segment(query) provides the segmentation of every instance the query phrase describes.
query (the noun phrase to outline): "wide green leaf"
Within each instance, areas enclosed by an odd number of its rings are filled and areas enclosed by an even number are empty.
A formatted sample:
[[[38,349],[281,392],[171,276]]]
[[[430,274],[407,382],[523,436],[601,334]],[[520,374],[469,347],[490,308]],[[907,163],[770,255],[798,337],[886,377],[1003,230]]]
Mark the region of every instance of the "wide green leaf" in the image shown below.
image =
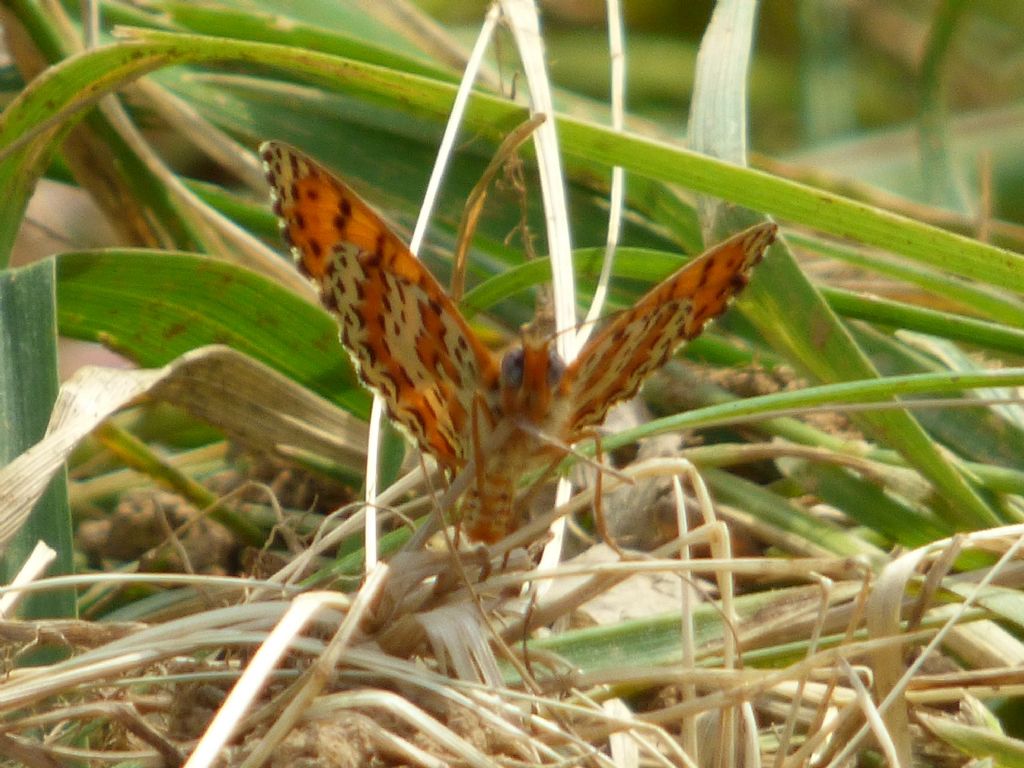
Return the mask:
[[[338,341],[337,324],[326,312],[258,274],[236,266],[192,254],[144,251],[68,252],[58,257],[57,290],[61,334],[100,342],[146,367],[163,366],[187,351],[209,344],[226,344],[263,361],[355,413],[368,414],[368,396],[355,377],[349,359]]]
[[[46,260],[21,269],[0,271],[0,421],[0,466],[5,465],[39,441],[45,432],[57,393],[57,347],[54,262]],[[47,490],[3,553],[1,582],[8,584],[39,542],[44,542],[56,552],[56,560],[47,571],[52,575],[72,573],[73,569],[71,524],[67,496],[66,473],[60,471],[51,482]],[[75,597],[73,591],[59,590],[29,597],[20,612],[21,616],[54,618],[76,616]]]

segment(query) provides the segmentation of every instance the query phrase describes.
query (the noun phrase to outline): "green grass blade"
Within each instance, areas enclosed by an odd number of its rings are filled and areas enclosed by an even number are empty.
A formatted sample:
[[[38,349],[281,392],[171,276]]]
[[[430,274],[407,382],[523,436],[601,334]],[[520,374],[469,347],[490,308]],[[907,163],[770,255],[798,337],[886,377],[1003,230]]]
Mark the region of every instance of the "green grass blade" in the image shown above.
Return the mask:
[[[184,30],[206,35],[229,37],[243,41],[271,43],[353,59],[395,70],[457,83],[458,79],[452,72],[425,59],[365,38],[341,32],[345,27],[328,28],[320,22],[316,25],[275,14],[188,2],[160,2],[160,6],[174,23]]]
[[[160,367],[193,348],[215,343],[227,344],[279,370],[358,415],[368,415],[368,395],[355,378],[352,367],[338,340],[337,325],[325,312],[264,277],[241,267],[190,254],[140,251],[70,252],[58,257],[59,326],[63,335],[102,342],[145,367]]]
[[[566,158],[622,166],[629,172],[677,184],[832,233],[882,247],[963,276],[1024,292],[1024,256],[952,233],[859,202],[761,172],[738,167],[646,137],[618,133],[591,123],[561,116],[558,127]],[[93,51],[53,67],[40,80],[63,85],[56,93],[40,87],[8,108],[0,127],[0,156],[5,159],[0,171],[4,170],[12,141],[27,142],[42,127],[62,122],[101,96],[154,69],[173,64],[225,61],[268,65],[299,74],[312,83],[339,89],[377,103],[440,120],[446,116],[454,94],[453,85],[353,61],[283,46],[151,31],[134,31],[138,39]],[[466,126],[496,141],[526,117],[521,107],[498,98],[477,94],[471,100]],[[43,100],[55,98],[62,106],[43,109]]]
[[[951,45],[961,22],[971,5],[964,0],[943,0],[938,6],[921,65],[922,101],[919,124],[922,174],[929,202],[965,213],[971,210],[960,174],[953,162],[948,133],[949,113],[946,105],[944,69],[951,52]]]
[[[44,434],[58,390],[57,370],[55,286],[54,261],[46,260],[25,268],[0,272],[0,418],[4,422],[0,434],[0,465],[5,465],[36,443]],[[47,571],[52,575],[73,573],[72,532],[68,505],[66,472],[59,472],[3,554],[1,582],[8,584],[39,541],[44,541],[57,552],[56,562]],[[37,594],[26,599],[19,612],[22,617],[51,618],[76,616],[75,592],[64,590]]]

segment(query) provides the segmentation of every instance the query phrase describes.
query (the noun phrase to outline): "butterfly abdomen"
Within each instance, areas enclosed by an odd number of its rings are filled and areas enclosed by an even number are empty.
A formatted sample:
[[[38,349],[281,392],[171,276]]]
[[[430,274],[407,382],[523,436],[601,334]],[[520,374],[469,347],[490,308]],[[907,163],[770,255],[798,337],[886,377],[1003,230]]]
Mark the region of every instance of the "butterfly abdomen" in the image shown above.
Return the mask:
[[[460,527],[471,540],[487,543],[494,543],[507,535],[517,527],[513,506],[515,489],[507,478],[496,478],[492,476],[484,480],[483,488],[471,487],[463,498],[460,509]]]

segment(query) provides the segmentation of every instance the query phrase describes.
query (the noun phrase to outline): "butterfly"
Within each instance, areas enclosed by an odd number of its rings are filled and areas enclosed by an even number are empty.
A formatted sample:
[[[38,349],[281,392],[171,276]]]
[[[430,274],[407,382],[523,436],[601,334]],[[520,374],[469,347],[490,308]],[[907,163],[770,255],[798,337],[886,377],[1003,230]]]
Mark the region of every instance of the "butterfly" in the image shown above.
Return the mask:
[[[645,295],[632,308],[617,315],[584,346],[575,360],[566,366],[556,352],[550,336],[527,328],[514,346],[498,356],[479,340],[445,290],[380,217],[334,174],[294,148],[272,140],[259,147],[274,210],[299,269],[315,284],[323,305],[339,322],[341,342],[352,358],[363,382],[382,397],[389,415],[452,478],[473,460],[474,480],[460,502],[460,527],[471,540],[492,543],[517,529],[522,516],[515,506],[519,480],[556,462],[570,446],[602,422],[611,405],[635,395],[643,381],[666,362],[683,342],[695,338],[709,320],[721,314],[775,238],[777,226],[767,222],[741,232],[692,260]]]

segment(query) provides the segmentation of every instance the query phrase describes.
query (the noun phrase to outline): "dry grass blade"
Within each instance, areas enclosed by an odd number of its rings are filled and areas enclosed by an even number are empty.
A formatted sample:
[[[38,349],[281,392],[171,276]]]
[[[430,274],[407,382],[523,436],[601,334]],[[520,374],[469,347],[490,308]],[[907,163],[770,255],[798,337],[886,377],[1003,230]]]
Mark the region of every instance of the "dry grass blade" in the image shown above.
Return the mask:
[[[46,435],[38,444],[0,471],[0,546],[16,532],[53,476],[75,446],[108,416],[143,397],[174,403],[244,441],[259,445],[285,445],[340,458],[350,463],[361,459],[360,435],[365,428],[357,420],[267,367],[228,348],[210,347],[191,352],[163,369],[135,371],[94,367],[84,369],[63,386]]]
[[[732,628],[709,639],[705,624],[711,616],[724,629],[723,615],[704,606],[692,609],[697,626],[694,662],[699,666],[722,655],[724,637],[734,634],[747,654],[804,638],[812,625],[823,639],[821,648],[809,647],[806,657],[777,670],[705,668],[623,661],[589,673],[556,673],[559,662],[533,643],[526,657],[545,694],[525,697],[502,669],[491,669],[486,686],[434,673],[452,645],[433,631],[437,651],[419,643],[401,653],[422,659],[419,663],[381,655],[376,648],[390,628],[402,621],[443,622],[460,632],[451,612],[466,609],[465,584],[444,579],[447,555],[441,555],[416,575],[370,581],[351,600],[332,594],[330,611],[314,592],[295,602],[269,600],[204,611],[149,627],[124,627],[129,633],[53,666],[18,672],[0,686],[0,709],[12,713],[61,694],[85,708],[56,711],[52,715],[71,719],[92,711],[89,702],[116,679],[129,702],[139,682],[180,690],[175,696],[192,707],[210,707],[204,691],[220,690],[241,673],[256,675],[251,694],[263,687],[266,701],[255,714],[234,714],[236,726],[259,737],[244,752],[250,765],[266,764],[266,756],[326,748],[339,740],[432,765],[451,764],[452,759],[483,766],[498,752],[539,765],[559,763],[558,754],[586,754],[585,746],[629,730],[634,748],[653,756],[674,742],[666,724],[731,707],[756,706],[762,714],[789,712],[792,734],[803,735],[822,711],[835,710],[845,714],[819,724],[815,733],[820,748],[835,743],[844,727],[863,721],[854,702],[864,669],[843,672],[843,664],[873,652],[899,658],[892,649],[934,636],[932,609],[925,609],[921,631],[867,642],[850,633],[850,622],[861,624],[864,613],[856,610],[864,583],[841,582],[825,591],[815,586],[762,597],[756,606],[739,599]],[[645,572],[769,575],[768,563],[733,558],[621,562],[551,573],[503,571],[481,579],[493,567],[470,552],[461,554],[465,571],[486,604],[512,621],[510,637],[521,636],[522,622],[538,616],[550,624],[553,604],[564,615],[627,578],[642,579]],[[655,700],[635,714],[636,722],[582,703],[609,691],[641,687],[689,688],[695,695],[678,703]],[[522,604],[507,587],[528,579],[579,576],[590,572],[592,578],[570,589],[571,598],[552,596],[548,607]],[[778,562],[773,577],[813,580],[818,572],[855,575],[857,564],[842,559]],[[107,727],[122,727],[158,752],[181,748],[180,741],[156,742],[140,734],[131,719],[110,716]],[[668,551],[717,536],[715,524],[693,528],[687,542],[671,541]],[[966,544],[1012,548],[1013,528]],[[301,632],[293,612],[305,603],[319,620]],[[332,626],[344,652],[334,657],[319,635]],[[368,710],[388,724],[386,732],[366,731]],[[453,664],[470,678],[480,669],[480,658]],[[377,591],[390,590],[393,612],[384,615]],[[243,665],[237,651],[263,646],[251,663]],[[26,719],[4,726],[5,736],[36,721]],[[165,697],[158,708],[177,723],[171,700]],[[435,585],[411,602],[402,599],[425,584]],[[749,733],[749,715],[741,715],[738,733]],[[526,728],[533,731],[527,756],[522,753]],[[309,661],[316,669],[316,685],[310,688]],[[281,640],[267,645],[277,624]],[[834,634],[845,629],[845,639],[835,646]],[[398,697],[391,689],[420,692]],[[235,754],[237,747],[206,754]],[[902,615],[909,616],[916,606],[907,603]],[[265,666],[258,660],[275,647]],[[209,654],[217,648],[235,652]],[[638,602],[635,592],[624,599]]]
[[[12,589],[0,598],[0,619],[10,616],[25,593],[19,588],[25,586],[41,576],[54,560],[56,555],[55,551],[43,542],[37,542],[30,556],[9,585]]]

